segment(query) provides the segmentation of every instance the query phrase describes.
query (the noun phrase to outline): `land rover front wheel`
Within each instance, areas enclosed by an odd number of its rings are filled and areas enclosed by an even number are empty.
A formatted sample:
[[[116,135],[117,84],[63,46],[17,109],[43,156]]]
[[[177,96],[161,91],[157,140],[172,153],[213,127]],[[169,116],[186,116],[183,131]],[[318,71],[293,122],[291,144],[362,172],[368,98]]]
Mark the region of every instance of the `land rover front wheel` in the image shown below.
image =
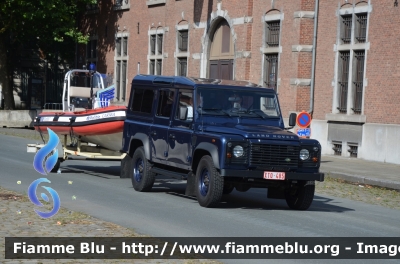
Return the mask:
[[[215,167],[212,158],[209,156],[204,156],[200,161],[197,168],[196,177],[196,194],[198,202],[201,206],[206,207],[215,207],[220,201],[223,193],[224,181],[223,177],[220,174]]]
[[[150,191],[154,183],[155,179],[155,174],[150,171],[151,167],[148,161],[145,156],[144,147],[140,147],[135,150],[132,160],[131,178],[133,187],[136,191],[143,192]]]
[[[311,205],[314,197],[315,189],[315,181],[302,181],[290,187],[285,190],[285,198],[288,205],[291,209],[300,210],[307,210]]]

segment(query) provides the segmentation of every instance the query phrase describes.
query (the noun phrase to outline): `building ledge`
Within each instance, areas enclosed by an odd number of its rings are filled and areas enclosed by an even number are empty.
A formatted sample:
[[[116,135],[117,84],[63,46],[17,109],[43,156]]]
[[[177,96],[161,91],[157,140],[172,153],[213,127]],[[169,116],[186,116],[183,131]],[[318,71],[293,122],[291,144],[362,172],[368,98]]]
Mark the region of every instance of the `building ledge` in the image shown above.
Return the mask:
[[[236,52],[235,53],[235,58],[251,58],[251,51],[238,51]]]
[[[189,57],[190,55],[190,53],[188,52],[175,52],[174,56],[175,58],[182,57]]]
[[[313,45],[292,45],[292,52],[312,52],[313,48]]]
[[[181,30],[189,30],[189,24],[186,24],[182,25],[177,25],[175,26],[176,30],[180,31]]]
[[[280,47],[268,47],[260,48],[261,53],[282,53],[282,46],[278,46]]]
[[[165,56],[165,54],[159,54],[157,55],[147,55],[147,60],[160,60],[164,58]]]
[[[290,81],[290,85],[305,86],[310,86],[311,84],[311,79],[305,79],[295,78],[291,78]]]
[[[334,44],[334,51],[340,51],[344,50],[344,51],[352,49],[355,50],[369,50],[370,48],[370,42],[365,42],[367,43],[363,43],[347,44],[340,44],[338,45]]]
[[[362,123],[366,123],[366,115],[356,115],[338,114],[329,113],[325,115],[325,119],[329,121],[342,122]]]
[[[147,2],[146,0],[146,5],[149,6],[164,4],[166,3],[166,0],[148,0]]]
[[[294,12],[294,18],[309,18],[313,19],[314,17],[315,12],[313,11],[298,11]]]
[[[268,14],[264,16],[264,21],[269,22],[267,21],[271,21],[284,20],[284,14],[282,13],[278,14],[276,14],[268,15]]]

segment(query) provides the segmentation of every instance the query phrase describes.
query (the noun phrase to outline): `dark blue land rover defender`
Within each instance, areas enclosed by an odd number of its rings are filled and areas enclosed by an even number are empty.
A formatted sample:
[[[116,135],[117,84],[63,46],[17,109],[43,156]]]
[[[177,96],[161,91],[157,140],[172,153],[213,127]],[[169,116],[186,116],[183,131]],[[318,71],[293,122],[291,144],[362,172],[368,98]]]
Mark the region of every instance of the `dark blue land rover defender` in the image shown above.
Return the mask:
[[[131,93],[123,135],[123,152],[128,153],[122,164],[122,177],[131,177],[134,190],[142,192],[151,190],[157,175],[163,175],[187,180],[186,195],[196,196],[200,205],[206,207],[217,206],[223,194],[229,194],[234,189],[243,193],[251,188],[268,188],[268,198],[286,199],[288,206],[293,209],[302,210],[308,209],[314,199],[315,181],[324,181],[324,174],[319,172],[321,151],[321,147],[318,141],[310,139],[302,139],[285,128],[276,93],[271,89],[259,87],[249,82],[194,78],[144,75],[138,75],[133,79]],[[291,114],[289,118],[289,126],[295,126],[296,114]]]

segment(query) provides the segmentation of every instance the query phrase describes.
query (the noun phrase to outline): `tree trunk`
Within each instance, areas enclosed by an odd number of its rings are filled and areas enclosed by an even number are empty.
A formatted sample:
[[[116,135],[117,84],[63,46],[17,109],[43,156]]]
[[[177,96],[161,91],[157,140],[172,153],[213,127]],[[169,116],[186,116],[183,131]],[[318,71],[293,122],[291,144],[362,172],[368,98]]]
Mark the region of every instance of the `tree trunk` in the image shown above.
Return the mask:
[[[4,99],[4,109],[7,110],[14,110],[15,108],[15,104],[13,92],[13,86],[9,84],[11,84],[9,67],[9,59],[7,47],[8,32],[7,31],[1,34],[0,35],[0,85],[2,88],[2,93],[1,93]]]

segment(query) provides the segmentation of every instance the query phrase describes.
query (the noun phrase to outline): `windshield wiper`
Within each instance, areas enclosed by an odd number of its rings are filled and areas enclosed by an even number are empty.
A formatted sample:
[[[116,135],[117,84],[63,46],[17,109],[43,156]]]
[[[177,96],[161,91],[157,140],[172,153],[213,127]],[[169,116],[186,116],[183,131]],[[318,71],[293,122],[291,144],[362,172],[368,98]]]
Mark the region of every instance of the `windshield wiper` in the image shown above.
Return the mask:
[[[262,114],[258,112],[262,110],[254,109],[253,110],[249,110],[244,113],[249,114],[253,113],[260,117],[264,119],[266,119],[267,115],[266,114],[262,115]]]
[[[202,110],[207,111],[218,111],[223,113],[229,116],[230,118],[232,115],[230,113],[225,110],[218,108],[202,108]]]

